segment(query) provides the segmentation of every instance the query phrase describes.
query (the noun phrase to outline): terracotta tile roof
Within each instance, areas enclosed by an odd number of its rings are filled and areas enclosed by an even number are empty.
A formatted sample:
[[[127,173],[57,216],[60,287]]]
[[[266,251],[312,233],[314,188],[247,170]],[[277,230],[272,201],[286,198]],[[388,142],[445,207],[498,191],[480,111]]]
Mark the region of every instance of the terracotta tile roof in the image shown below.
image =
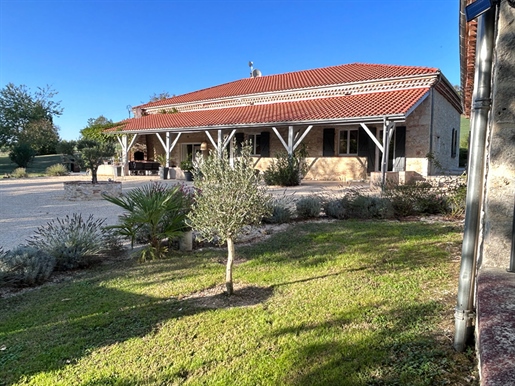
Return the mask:
[[[328,121],[347,120],[360,117],[375,117],[379,119],[384,116],[405,115],[427,94],[430,88],[417,88],[404,90],[350,95],[346,96],[257,105],[174,113],[170,114],[152,114],[138,118],[134,118],[121,122],[122,125],[108,131],[138,131],[162,129],[190,129],[211,127],[211,128],[265,124],[274,125],[310,121],[319,122]]]
[[[477,18],[467,23],[465,15],[465,7],[474,1],[472,0],[461,0],[460,5],[460,59],[461,87],[464,116],[470,117],[471,109],[471,105],[474,86],[475,65],[477,33]]]
[[[251,78],[247,78],[177,96],[167,99],[138,106],[142,108],[147,108],[223,98],[253,94],[326,86],[386,79],[399,78],[426,74],[431,75],[439,73],[438,69],[434,68],[407,66],[372,64],[355,63],[329,67]]]

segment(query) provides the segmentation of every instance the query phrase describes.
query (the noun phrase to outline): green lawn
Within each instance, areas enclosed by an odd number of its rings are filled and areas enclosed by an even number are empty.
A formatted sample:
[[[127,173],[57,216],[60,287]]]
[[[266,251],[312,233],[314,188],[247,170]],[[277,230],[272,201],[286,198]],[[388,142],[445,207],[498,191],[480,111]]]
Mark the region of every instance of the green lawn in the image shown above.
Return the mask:
[[[238,263],[235,269],[235,295],[229,299],[212,288],[223,284],[225,250],[207,248],[183,255],[177,252],[168,259],[142,264],[129,260],[113,260],[88,271],[79,271],[70,277],[64,276],[37,289],[0,299],[0,384],[61,385],[441,385],[478,384],[464,379],[476,376],[473,349],[462,355],[451,348],[462,228],[451,223],[338,221],[297,224],[290,231],[276,234],[266,241],[249,246],[237,246]]]
[[[47,167],[53,165],[57,163],[62,163],[62,155],[46,155],[44,156],[36,156],[34,160],[26,169],[29,176],[33,176],[44,175]],[[12,163],[8,155],[4,153],[0,153],[0,176],[11,173],[18,167],[16,164]]]
[[[460,131],[460,148],[468,149],[468,145],[470,129],[470,119],[465,117],[466,116],[461,116]]]

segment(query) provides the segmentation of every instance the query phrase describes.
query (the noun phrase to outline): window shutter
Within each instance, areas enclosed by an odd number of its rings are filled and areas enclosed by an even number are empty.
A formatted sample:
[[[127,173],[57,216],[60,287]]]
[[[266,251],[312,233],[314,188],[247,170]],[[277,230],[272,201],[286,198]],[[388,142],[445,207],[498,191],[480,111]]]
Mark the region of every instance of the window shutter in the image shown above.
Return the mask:
[[[367,157],[367,173],[375,171],[375,156],[376,146],[374,142],[363,128],[360,128],[358,135],[358,156],[363,157]],[[373,135],[376,135],[376,128],[374,127],[369,128]]]
[[[259,154],[263,157],[270,157],[270,133],[268,132],[261,132],[260,135],[260,144],[261,154]]]
[[[323,156],[326,157],[330,157],[334,156],[335,152],[335,129],[333,128],[327,128],[323,130]]]
[[[406,165],[405,153],[406,131],[406,126],[400,126],[395,129],[395,161],[394,171],[405,171]]]

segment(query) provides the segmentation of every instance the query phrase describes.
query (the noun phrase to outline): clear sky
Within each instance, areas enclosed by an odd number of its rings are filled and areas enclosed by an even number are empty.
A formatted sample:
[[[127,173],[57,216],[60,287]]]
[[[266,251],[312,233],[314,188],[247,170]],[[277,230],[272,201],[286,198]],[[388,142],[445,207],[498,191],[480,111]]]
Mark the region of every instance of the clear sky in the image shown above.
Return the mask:
[[[459,0],[337,0],[297,1],[279,0],[189,1],[127,0],[0,0],[0,88],[9,83],[23,84],[33,91],[39,86],[49,85],[59,93],[54,100],[60,100],[65,112],[56,121],[63,139],[78,139],[80,129],[86,126],[88,119],[103,115],[115,122],[129,117],[127,107],[146,103],[154,93],[166,92],[177,95],[249,77],[249,60],[265,75],[358,62],[438,67],[453,85],[459,84]]]

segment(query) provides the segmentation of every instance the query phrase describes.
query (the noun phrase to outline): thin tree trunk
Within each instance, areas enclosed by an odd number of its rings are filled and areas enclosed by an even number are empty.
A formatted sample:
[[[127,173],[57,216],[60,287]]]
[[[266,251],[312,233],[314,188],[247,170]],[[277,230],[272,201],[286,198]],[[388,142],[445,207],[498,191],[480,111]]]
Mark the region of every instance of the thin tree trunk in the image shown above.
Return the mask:
[[[233,283],[232,272],[234,256],[234,250],[235,252],[234,243],[231,237],[227,239],[228,254],[226,270],[226,287],[227,293],[229,296],[233,294]]]
[[[92,178],[92,184],[96,184],[98,183],[97,174],[97,166],[96,168],[95,166],[91,168]]]

